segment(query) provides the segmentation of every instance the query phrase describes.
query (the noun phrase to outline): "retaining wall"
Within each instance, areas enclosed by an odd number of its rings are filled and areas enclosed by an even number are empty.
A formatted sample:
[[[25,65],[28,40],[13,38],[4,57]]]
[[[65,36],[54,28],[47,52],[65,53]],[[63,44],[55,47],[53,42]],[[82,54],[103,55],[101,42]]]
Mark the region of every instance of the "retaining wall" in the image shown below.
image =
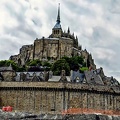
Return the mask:
[[[14,110],[27,112],[38,113],[46,113],[59,114],[67,110],[74,109],[84,109],[89,111],[90,110],[91,110],[93,114],[94,111],[111,111],[115,114],[120,115],[120,96],[119,87],[111,88],[112,87],[100,86],[92,86],[85,84],[72,83],[48,82],[0,82],[0,106],[8,106],[8,105],[12,106]]]

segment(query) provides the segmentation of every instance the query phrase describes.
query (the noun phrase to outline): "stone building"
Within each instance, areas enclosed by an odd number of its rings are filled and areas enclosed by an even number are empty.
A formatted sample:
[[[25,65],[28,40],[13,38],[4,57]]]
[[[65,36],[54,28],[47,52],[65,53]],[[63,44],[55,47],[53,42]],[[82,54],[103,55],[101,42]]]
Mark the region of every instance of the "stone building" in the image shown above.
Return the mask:
[[[16,72],[13,70],[11,65],[8,67],[0,67],[0,80],[3,81],[15,81]]]
[[[53,60],[57,60],[65,56],[69,57],[76,56],[76,55],[83,56],[86,63],[89,61],[93,68],[97,68],[96,67],[92,58],[89,53],[85,50],[82,50],[82,46],[78,45],[78,38],[74,36],[74,33],[71,33],[69,27],[68,28],[67,32],[63,32],[61,25],[60,16],[60,6],[58,9],[58,14],[55,26],[52,29],[52,34],[47,37],[48,38],[43,37],[40,39],[36,38],[36,40],[34,40],[34,44],[32,45],[26,45],[22,46],[18,55],[11,56],[10,59],[14,61],[20,65],[24,65],[27,61],[32,60],[38,59],[41,60],[45,60],[49,59]]]

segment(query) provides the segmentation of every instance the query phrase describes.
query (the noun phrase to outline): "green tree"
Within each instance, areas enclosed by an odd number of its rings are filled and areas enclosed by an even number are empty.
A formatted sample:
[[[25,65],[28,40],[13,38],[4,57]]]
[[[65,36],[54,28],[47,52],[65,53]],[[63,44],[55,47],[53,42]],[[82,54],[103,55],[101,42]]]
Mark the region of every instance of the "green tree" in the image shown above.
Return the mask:
[[[41,66],[42,64],[42,62],[40,60],[36,59],[37,60],[32,60],[26,63],[28,67],[29,66],[38,66],[36,65]]]
[[[52,69],[54,75],[60,75],[62,70],[64,69],[66,71],[66,75],[69,75],[70,73],[70,69],[69,65],[65,59],[61,59],[59,60],[58,60],[53,64]]]
[[[4,67],[6,63],[6,60],[1,60],[0,63],[0,67]]]
[[[52,65],[52,63],[51,65],[48,61],[44,61],[42,64],[42,65],[45,69],[45,70],[49,71],[51,69]]]
[[[21,67],[17,66],[19,65],[14,62],[15,61],[9,60],[1,60],[0,63],[0,67],[6,67],[10,66],[10,63],[14,71],[15,70],[16,72],[20,71],[18,72],[26,71],[26,67],[25,66]]]
[[[83,57],[79,56],[75,56],[68,58],[70,57],[65,56],[65,57],[62,58],[64,59],[69,63],[70,69],[79,69],[79,67],[87,65],[84,63],[84,61]]]
[[[80,70],[81,73],[85,72],[83,71],[88,71],[88,67],[81,67]]]
[[[45,61],[41,64],[44,66],[51,67],[53,65],[51,64],[47,61]]]

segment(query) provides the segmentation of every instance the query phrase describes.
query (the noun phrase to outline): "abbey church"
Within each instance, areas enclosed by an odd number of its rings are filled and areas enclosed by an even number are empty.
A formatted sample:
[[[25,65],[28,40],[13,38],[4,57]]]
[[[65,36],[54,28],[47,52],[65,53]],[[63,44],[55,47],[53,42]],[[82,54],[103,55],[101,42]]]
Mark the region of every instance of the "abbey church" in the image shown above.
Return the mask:
[[[56,23],[52,29],[52,34],[47,37],[48,38],[43,37],[40,39],[36,38],[36,40],[34,40],[34,44],[30,45],[26,45],[22,46],[18,55],[11,56],[10,59],[14,61],[20,65],[23,65],[28,61],[37,59],[42,60],[46,60],[48,59],[53,60],[57,60],[65,56],[69,57],[76,56],[82,56],[87,65],[88,61],[90,66],[91,65],[94,70],[96,67],[92,58],[91,54],[88,53],[86,49],[84,50],[82,50],[82,46],[78,44],[78,40],[77,36],[74,36],[74,33],[70,33],[70,31],[69,26],[67,32],[63,32],[61,25],[60,16],[60,5],[58,8],[58,13]]]

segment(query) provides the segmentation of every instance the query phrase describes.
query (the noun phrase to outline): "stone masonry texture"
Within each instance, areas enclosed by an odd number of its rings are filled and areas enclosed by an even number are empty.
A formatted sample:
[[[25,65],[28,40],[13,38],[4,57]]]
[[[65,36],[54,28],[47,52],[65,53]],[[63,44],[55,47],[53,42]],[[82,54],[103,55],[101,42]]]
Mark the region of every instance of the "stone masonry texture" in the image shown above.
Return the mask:
[[[36,113],[46,114],[50,113],[51,114],[59,114],[64,113],[68,110],[69,113],[74,112],[78,113],[83,112],[91,112],[92,113],[96,111],[97,112],[102,112],[104,115],[105,111],[106,113],[120,115],[120,92],[116,92],[110,91],[109,87],[99,86],[94,86],[94,87],[82,84],[55,82],[1,82],[0,85],[0,107],[5,106],[9,106],[9,105],[13,107],[13,110]],[[99,89],[96,88],[99,87]]]

